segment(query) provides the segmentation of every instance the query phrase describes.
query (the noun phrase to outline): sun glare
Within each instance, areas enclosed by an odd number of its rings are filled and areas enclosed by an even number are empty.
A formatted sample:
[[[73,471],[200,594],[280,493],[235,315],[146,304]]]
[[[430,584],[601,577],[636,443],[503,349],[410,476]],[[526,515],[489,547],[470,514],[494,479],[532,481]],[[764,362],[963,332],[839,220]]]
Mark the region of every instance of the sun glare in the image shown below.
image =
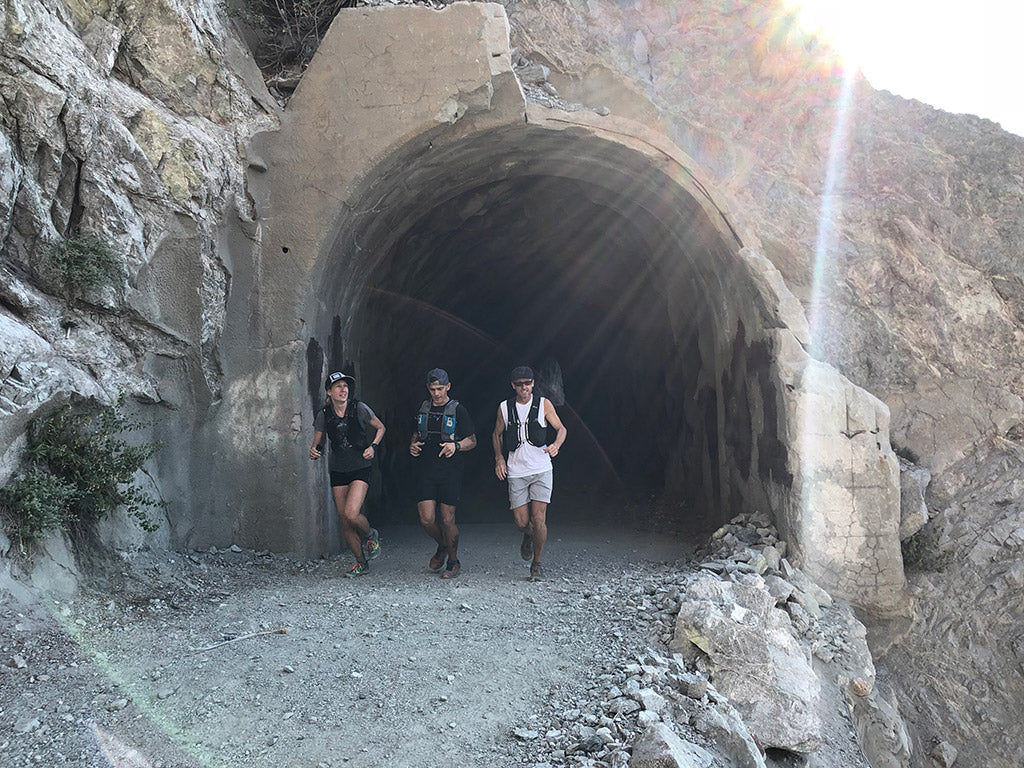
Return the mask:
[[[1017,98],[1019,31],[1024,25],[1024,3],[1019,0],[784,0],[785,6],[805,32],[816,36],[839,54],[847,72],[860,71],[875,89],[888,90],[907,98],[913,98],[950,112],[975,114],[1001,123],[1006,130],[1024,134],[1024,102]]]
[[[843,2],[836,0],[786,0],[785,5],[794,16],[797,22],[807,33],[812,34],[839,54],[846,69],[855,71],[862,66],[864,41],[869,38],[868,32],[865,28],[871,15],[862,7],[875,4],[870,2]]]

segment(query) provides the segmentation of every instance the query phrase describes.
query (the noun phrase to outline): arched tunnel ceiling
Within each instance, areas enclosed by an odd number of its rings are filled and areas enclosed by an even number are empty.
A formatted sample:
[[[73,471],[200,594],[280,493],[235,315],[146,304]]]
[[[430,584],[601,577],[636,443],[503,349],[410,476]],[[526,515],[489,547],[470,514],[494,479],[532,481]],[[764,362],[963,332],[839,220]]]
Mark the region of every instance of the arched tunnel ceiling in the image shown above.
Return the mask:
[[[686,401],[694,399],[703,366],[697,346],[702,326],[713,322],[739,246],[727,227],[713,223],[689,178],[670,179],[656,158],[575,131],[519,131],[507,135],[496,132],[443,149],[421,146],[417,157],[402,156],[380,174],[362,197],[367,206],[342,222],[333,266],[328,264],[325,299],[359,306],[350,330],[362,376],[361,390],[391,426],[388,478],[408,477],[406,446],[411,415],[423,397],[422,373],[436,365],[450,370],[454,393],[473,413],[480,446],[467,465],[468,516],[492,516],[502,497],[492,474],[490,438],[496,402],[510,393],[506,384],[509,367],[524,362],[536,366],[549,381],[561,374],[566,402],[559,409],[571,432],[569,445],[558,461],[558,492],[578,514],[593,514],[596,499],[622,498],[621,492],[696,507],[707,502],[707,473],[679,466],[681,435],[690,434]],[[392,480],[388,509],[407,491],[401,480]]]

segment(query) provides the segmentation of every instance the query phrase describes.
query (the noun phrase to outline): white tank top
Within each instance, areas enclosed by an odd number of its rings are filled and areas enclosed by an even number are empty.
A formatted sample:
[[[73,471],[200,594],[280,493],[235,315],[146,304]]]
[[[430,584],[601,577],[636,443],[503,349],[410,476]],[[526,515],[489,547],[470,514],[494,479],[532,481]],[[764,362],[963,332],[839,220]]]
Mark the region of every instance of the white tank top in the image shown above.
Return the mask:
[[[542,448],[531,445],[526,439],[527,420],[533,399],[532,396],[530,401],[525,404],[515,403],[519,424],[519,434],[520,444],[518,448],[510,454],[507,460],[507,477],[516,478],[543,473],[552,469],[552,463],[551,458]],[[542,426],[546,426],[544,397],[539,399],[538,421]],[[503,401],[498,405],[506,425],[511,423],[507,412],[507,401]]]

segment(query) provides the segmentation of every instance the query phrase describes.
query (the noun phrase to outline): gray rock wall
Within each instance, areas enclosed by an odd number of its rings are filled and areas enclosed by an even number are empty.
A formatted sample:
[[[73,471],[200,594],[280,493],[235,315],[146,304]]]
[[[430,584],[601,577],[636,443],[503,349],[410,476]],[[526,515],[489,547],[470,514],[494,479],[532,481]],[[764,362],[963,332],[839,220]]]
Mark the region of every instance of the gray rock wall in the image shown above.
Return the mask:
[[[195,456],[192,434],[209,406],[221,398],[220,349],[231,277],[221,230],[225,217],[252,218],[242,178],[244,141],[253,131],[275,125],[277,108],[265,92],[260,75],[212,3],[132,2],[113,8],[104,3],[12,0],[1,9],[0,86],[6,106],[0,118],[0,275],[0,445],[0,479],[6,480],[16,467],[23,444],[18,438],[29,420],[76,396],[110,402],[123,390],[159,421],[151,435],[169,443],[151,469],[170,508],[178,542],[186,537],[195,505],[188,460],[209,465],[209,456]],[[103,289],[70,299],[52,271],[52,252],[67,238],[79,233],[96,236],[113,247],[122,277]]]

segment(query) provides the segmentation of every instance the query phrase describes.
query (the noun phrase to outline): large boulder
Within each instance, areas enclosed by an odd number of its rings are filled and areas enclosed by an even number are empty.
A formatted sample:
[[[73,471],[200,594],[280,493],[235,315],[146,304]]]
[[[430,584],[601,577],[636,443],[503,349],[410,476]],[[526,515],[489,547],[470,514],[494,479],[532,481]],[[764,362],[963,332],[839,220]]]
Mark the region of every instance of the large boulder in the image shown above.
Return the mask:
[[[776,601],[758,578],[747,583],[725,582],[710,574],[702,574],[689,584],[680,607],[670,648],[675,651],[692,654],[694,647],[707,656],[714,685],[739,710],[751,733],[762,746],[803,753],[813,752],[821,744],[822,736],[818,711],[820,684],[809,662],[793,635],[788,615],[776,608]]]

